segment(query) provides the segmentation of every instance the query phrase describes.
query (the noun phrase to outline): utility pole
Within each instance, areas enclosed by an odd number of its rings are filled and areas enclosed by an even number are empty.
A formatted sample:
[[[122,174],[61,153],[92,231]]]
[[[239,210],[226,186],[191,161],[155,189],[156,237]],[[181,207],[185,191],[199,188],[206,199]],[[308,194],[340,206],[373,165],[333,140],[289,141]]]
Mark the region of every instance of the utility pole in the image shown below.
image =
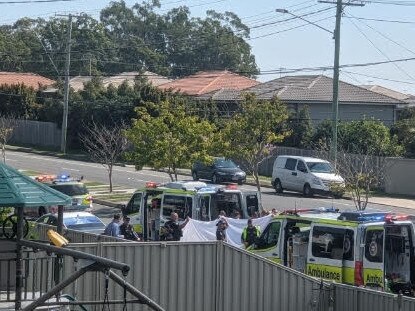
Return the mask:
[[[72,16],[70,13],[68,17],[67,35],[66,54],[65,69],[65,73],[64,96],[63,116],[62,127],[61,150],[61,152],[65,154],[66,152],[67,129],[68,115],[69,89],[70,71],[70,62],[71,44],[72,22]]]
[[[333,86],[333,93],[332,116],[332,140],[330,148],[330,156],[335,166],[337,166],[337,150],[338,116],[338,108],[339,86],[339,70],[340,48],[340,29],[341,25],[342,5],[342,0],[337,0],[336,9],[336,21],[334,33],[335,47],[334,57]]]
[[[364,3],[349,2],[343,3],[342,0],[336,0],[336,20],[334,33],[335,47],[334,55],[333,78],[333,86],[332,119],[332,139],[330,147],[330,156],[335,166],[337,166],[338,126],[338,119],[339,89],[339,72],[340,50],[340,37],[341,19],[343,11],[343,6],[364,6]],[[328,1],[318,1],[321,3],[327,3],[334,4],[334,2]]]

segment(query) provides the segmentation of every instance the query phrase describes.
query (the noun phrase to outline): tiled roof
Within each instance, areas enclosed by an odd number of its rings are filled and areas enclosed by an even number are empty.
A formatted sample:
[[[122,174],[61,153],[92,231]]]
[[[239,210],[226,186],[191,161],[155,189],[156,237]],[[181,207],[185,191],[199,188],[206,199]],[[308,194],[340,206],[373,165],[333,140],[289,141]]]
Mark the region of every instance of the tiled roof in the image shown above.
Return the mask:
[[[270,99],[276,95],[281,100],[287,102],[291,101],[312,102],[332,102],[333,86],[333,79],[329,77],[321,75],[301,75],[297,76],[288,76],[269,81],[255,86],[245,90],[240,93],[247,92],[255,93],[261,99]],[[339,102],[362,103],[391,104],[401,104],[404,102],[394,98],[368,90],[364,88],[341,81],[339,83]],[[221,98],[219,94],[212,94],[212,96],[216,95],[216,100],[236,100],[240,99],[240,94],[230,99],[227,93],[225,98]]]
[[[415,97],[414,95],[402,93],[382,86],[376,85],[362,85],[360,86],[364,88],[374,92],[388,96],[396,99],[410,103],[411,103],[415,102]]]
[[[132,72],[123,72],[117,75],[104,78],[102,82],[105,88],[111,85],[118,87],[125,81],[131,86],[133,86],[135,82],[135,78],[138,76],[142,76],[147,78],[147,80],[154,86],[158,86],[170,82],[171,80],[167,78],[148,71],[142,73],[136,71]],[[70,86],[76,91],[80,91],[84,89],[84,84],[90,81],[93,78],[90,76],[75,76],[70,81]]]
[[[173,81],[163,76],[147,71],[143,72],[145,73],[135,72],[123,72],[118,75],[109,77],[103,79],[103,83],[105,87],[109,86],[111,84],[116,87],[119,87],[125,80],[129,85],[133,86],[135,82],[135,78],[138,76],[142,76],[147,78],[148,82],[152,84],[154,86],[159,86],[170,82]]]
[[[5,72],[0,72],[0,85],[17,85],[22,84],[26,86],[31,87],[37,90],[42,86],[49,86],[55,83],[55,81],[39,75],[32,73]]]
[[[225,70],[226,71],[203,71],[187,77],[182,78],[161,86],[160,89],[178,91],[190,95],[199,95],[209,93],[213,91],[224,89],[242,90],[259,84],[258,81],[245,77]]]

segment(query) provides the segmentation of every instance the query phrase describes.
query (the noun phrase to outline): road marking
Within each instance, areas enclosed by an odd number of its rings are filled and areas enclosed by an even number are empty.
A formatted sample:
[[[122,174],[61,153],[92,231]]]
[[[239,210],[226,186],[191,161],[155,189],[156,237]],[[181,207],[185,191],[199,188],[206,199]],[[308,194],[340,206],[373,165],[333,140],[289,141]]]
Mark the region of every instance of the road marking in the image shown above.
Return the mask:
[[[24,155],[17,153],[17,156],[19,156],[23,158],[29,158],[44,161],[46,157],[47,158],[49,162],[50,161],[58,163],[62,163],[63,162],[67,164],[75,165],[94,168],[105,168],[100,164],[95,164],[91,163],[79,162],[74,160],[66,159],[56,159],[52,157],[48,156],[25,155]],[[138,171],[137,171],[133,168],[128,168],[116,167],[112,169],[114,171],[132,174],[138,174],[155,177],[161,178],[165,177],[167,173],[161,172],[159,174],[155,173],[152,174],[148,173],[153,171],[148,170],[144,170],[144,172]],[[136,181],[148,181],[146,180],[136,179],[138,180]],[[15,160],[13,161],[17,161],[19,160]],[[130,170],[133,169],[134,171]]]
[[[62,170],[68,170],[80,172],[80,170],[76,169],[62,167]]]

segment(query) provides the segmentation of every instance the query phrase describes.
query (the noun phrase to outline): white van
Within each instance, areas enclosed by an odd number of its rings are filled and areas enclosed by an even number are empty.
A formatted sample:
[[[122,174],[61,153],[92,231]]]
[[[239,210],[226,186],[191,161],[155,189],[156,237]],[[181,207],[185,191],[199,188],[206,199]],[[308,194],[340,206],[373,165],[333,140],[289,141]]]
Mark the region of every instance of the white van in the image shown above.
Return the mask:
[[[336,197],[341,197],[344,191],[344,180],[340,175],[336,174],[333,168],[329,162],[325,160],[316,158],[296,156],[285,156],[278,156],[274,162],[272,176],[272,184],[277,193],[281,193],[285,190],[302,192],[305,196],[310,197],[314,194],[324,194],[322,195],[332,194]]]

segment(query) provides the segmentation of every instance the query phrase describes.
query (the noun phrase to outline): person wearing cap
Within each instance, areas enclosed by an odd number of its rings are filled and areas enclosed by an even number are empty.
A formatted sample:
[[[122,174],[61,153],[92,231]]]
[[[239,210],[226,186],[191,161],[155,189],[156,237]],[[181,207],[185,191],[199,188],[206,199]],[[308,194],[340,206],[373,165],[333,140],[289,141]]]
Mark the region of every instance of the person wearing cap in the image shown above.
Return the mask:
[[[229,226],[227,221],[226,218],[222,217],[221,217],[217,223],[216,225],[217,227],[216,234],[216,238],[218,241],[222,241],[226,242],[227,241],[226,230],[228,227]]]
[[[130,223],[130,217],[124,217],[124,220],[122,225],[120,225],[120,234],[124,236],[124,240],[125,239],[136,241],[140,241],[140,239],[138,235],[134,230],[134,229]]]
[[[247,227],[244,228],[241,235],[241,241],[244,245],[246,249],[247,248],[254,243],[255,243],[256,239],[260,236],[260,230],[259,226],[254,226],[251,218],[249,218],[247,222]]]

